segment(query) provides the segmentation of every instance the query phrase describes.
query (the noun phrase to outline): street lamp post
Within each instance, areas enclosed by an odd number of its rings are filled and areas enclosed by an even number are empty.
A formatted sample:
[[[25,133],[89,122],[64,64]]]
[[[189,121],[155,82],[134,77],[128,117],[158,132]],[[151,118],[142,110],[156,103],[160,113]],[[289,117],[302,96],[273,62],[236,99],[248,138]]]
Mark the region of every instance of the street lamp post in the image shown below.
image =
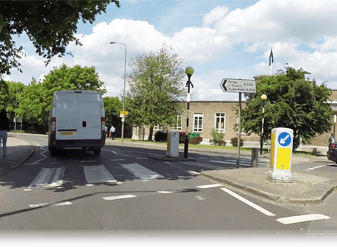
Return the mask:
[[[124,75],[124,81],[123,98],[123,111],[125,111],[125,92],[126,76],[126,65],[127,49],[127,45],[123,43],[115,42],[110,42],[110,44],[117,44],[124,45],[125,47],[125,58]],[[122,121],[122,128],[121,139],[123,143],[124,135],[124,116],[123,114]]]
[[[263,142],[264,126],[264,113],[265,101],[267,98],[267,97],[264,93],[261,97],[263,109],[262,125],[261,132],[260,148],[260,155],[262,155],[263,147]]]
[[[184,158],[188,158],[188,136],[189,118],[189,111],[190,93],[190,87],[191,85],[193,89],[193,85],[190,79],[194,72],[194,69],[191,67],[187,67],[185,71],[188,77],[188,80],[186,84],[186,87],[188,87],[187,100],[187,114],[186,131],[185,141],[184,150]]]

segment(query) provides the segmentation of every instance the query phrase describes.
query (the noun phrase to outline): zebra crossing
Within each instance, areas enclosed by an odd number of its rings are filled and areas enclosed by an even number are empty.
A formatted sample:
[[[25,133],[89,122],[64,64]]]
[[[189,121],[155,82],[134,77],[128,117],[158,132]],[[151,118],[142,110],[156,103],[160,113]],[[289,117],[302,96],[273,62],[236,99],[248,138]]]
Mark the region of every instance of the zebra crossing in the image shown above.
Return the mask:
[[[36,187],[59,187],[63,185],[64,179],[63,179],[65,172],[65,166],[55,168],[43,168],[29,185],[28,188],[29,189]],[[103,164],[98,165],[83,165],[81,166],[83,170],[87,186],[92,186],[95,184],[109,183],[113,183],[117,184],[120,183],[110,172]],[[135,163],[123,164],[119,164],[120,167],[114,167],[117,168],[121,168],[126,170],[133,175],[139,179],[145,181],[149,179],[165,178],[165,176],[149,169],[139,164],[134,162]]]

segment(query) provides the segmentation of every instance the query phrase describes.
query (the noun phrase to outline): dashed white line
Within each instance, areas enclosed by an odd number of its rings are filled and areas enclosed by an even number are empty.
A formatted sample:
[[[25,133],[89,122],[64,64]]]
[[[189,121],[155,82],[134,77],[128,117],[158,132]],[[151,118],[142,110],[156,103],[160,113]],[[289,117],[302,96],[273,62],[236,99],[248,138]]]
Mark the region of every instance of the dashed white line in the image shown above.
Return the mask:
[[[283,224],[290,224],[303,222],[308,221],[320,220],[325,219],[329,219],[330,217],[320,214],[310,214],[308,215],[293,216],[291,217],[280,218],[275,221],[277,221]]]
[[[226,188],[221,188],[221,190],[222,190],[236,198],[250,206],[264,214],[268,216],[274,216],[276,215],[272,213],[253,203],[242,197],[235,193],[231,191]]]
[[[173,191],[156,191],[159,193],[166,194],[170,194],[175,192]]]
[[[131,195],[131,194],[129,195],[123,195],[117,196],[103,197],[104,200],[116,200],[123,199],[134,198],[138,196],[134,195]]]

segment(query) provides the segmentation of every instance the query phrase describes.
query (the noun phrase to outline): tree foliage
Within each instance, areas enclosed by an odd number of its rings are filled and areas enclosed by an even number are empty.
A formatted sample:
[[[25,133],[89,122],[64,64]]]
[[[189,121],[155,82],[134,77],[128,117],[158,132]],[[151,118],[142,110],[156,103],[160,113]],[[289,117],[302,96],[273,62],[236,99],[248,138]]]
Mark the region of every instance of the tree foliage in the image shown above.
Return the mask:
[[[128,120],[134,124],[137,125],[145,124],[150,126],[150,132],[149,139],[152,138],[152,134],[153,126],[160,125],[172,124],[176,119],[177,114],[183,109],[179,102],[186,93],[184,89],[184,85],[182,80],[184,76],[183,62],[178,55],[174,53],[173,49],[165,46],[155,53],[144,54],[137,57],[130,62],[131,72],[128,76],[128,80],[130,87],[127,100],[127,109],[129,109],[129,113]]]
[[[312,81],[305,80],[305,75],[307,72],[301,69],[297,70],[287,66],[286,73],[275,76],[264,76],[257,79],[257,91],[256,95],[248,95],[247,106],[242,111],[242,127],[247,134],[253,133],[260,134],[262,126],[262,107],[263,103],[261,97],[262,94],[266,94],[268,98],[265,103],[265,115],[264,134],[270,134],[272,129],[278,127],[286,127],[294,130],[294,135],[293,148],[296,149],[299,145],[301,136],[303,144],[311,140],[315,135],[330,131],[332,126],[331,118],[332,116],[332,110],[328,102],[332,91],[323,84],[318,86],[314,80]]]
[[[23,92],[19,97],[20,104],[17,112],[20,117],[23,117],[29,121],[38,123],[46,128],[54,92],[62,90],[87,90],[100,91],[103,95],[107,91],[101,88],[104,83],[100,81],[94,67],[82,67],[78,65],[70,68],[63,64],[60,68],[56,68],[48,74],[42,82],[38,82],[34,79],[30,85],[26,86]]]
[[[120,112],[122,109],[122,103],[118,97],[105,97],[103,98],[104,102],[105,116],[106,126],[110,126],[113,125],[114,127],[119,126],[120,126]]]
[[[26,87],[23,83],[19,82],[4,81],[3,87],[0,90],[0,110],[5,109],[7,113],[11,119],[15,117],[15,112],[20,102],[19,101],[19,97],[22,92],[23,92],[25,87]]]
[[[66,52],[66,46],[71,42],[75,42],[76,45],[81,45],[80,41],[74,35],[77,30],[77,24],[81,18],[83,23],[95,21],[96,15],[106,11],[107,5],[114,2],[117,7],[121,7],[118,0],[109,0],[93,1],[89,0],[73,1],[0,1],[0,79],[3,74],[10,74],[10,68],[19,68],[20,64],[18,61],[22,55],[23,46],[17,47],[13,39],[13,35],[19,35],[25,32],[34,46],[38,54],[46,59],[46,65],[49,63],[51,58],[56,55],[60,57],[64,56]]]

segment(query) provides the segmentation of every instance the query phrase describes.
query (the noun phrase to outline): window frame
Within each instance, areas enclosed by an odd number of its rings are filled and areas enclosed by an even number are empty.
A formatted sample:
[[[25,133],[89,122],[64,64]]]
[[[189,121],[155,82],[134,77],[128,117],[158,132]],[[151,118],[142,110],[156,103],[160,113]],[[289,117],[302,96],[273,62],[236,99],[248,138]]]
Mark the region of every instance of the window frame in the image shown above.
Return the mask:
[[[193,118],[193,132],[203,132],[204,121],[204,117],[203,115],[205,114],[201,113],[194,113]],[[196,116],[198,119],[197,124],[198,128],[197,128],[198,130],[196,130],[195,122]],[[201,124],[201,128],[199,125],[199,117],[201,117],[202,122]],[[202,130],[199,130],[200,128]]]
[[[173,126],[172,129],[174,131],[182,131],[182,115],[177,115],[176,118],[177,116],[177,121],[176,126]],[[179,125],[179,116],[180,118],[180,128]]]
[[[225,133],[226,131],[226,113],[224,112],[216,112],[214,116],[214,129],[219,133]],[[217,119],[220,119],[220,124],[221,122],[221,120],[222,116],[218,117],[217,114],[224,114],[223,118],[224,120],[224,125],[222,130],[221,126],[218,130],[216,126],[217,122]]]

